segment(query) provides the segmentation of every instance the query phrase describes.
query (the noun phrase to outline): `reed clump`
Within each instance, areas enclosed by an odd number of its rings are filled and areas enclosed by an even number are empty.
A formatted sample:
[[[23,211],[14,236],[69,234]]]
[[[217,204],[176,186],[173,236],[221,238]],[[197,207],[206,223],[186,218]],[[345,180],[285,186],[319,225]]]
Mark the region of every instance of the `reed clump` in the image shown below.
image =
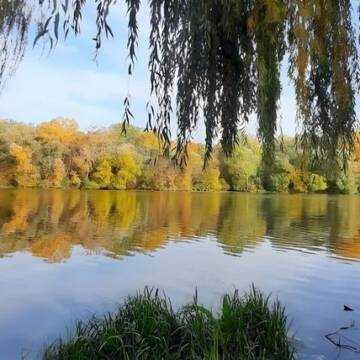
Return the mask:
[[[94,317],[84,322],[79,322],[69,339],[59,339],[44,350],[43,360],[90,360],[94,359],[151,360],[256,360],[260,359],[273,360],[291,360],[295,358],[292,342],[288,335],[288,323],[284,308],[277,300],[273,302],[253,287],[247,294],[240,296],[238,291],[223,296],[219,312],[216,316],[212,311],[199,304],[196,293],[192,302],[175,311],[168,298],[157,290],[148,288],[134,296],[128,297],[115,313],[105,315],[101,318]]]

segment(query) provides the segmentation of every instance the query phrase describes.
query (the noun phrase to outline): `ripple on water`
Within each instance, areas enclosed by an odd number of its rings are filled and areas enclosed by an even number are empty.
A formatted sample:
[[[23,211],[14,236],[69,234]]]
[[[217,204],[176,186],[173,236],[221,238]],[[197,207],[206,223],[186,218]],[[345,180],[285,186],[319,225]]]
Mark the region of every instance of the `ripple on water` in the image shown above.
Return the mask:
[[[226,193],[175,193],[59,191],[16,190],[0,191],[0,347],[6,359],[18,358],[22,349],[38,349],[45,340],[62,332],[76,316],[83,317],[94,311],[100,313],[107,310],[125,296],[148,284],[166,289],[176,305],[190,300],[197,287],[201,301],[216,308],[221,294],[236,287],[246,292],[252,283],[285,303],[295,333],[301,359],[333,359],[337,352],[324,338],[324,334],[356,319],[360,306],[360,197],[307,195],[266,195]],[[343,311],[344,303],[357,310],[351,314]],[[350,360],[352,355],[347,353],[340,358]]]

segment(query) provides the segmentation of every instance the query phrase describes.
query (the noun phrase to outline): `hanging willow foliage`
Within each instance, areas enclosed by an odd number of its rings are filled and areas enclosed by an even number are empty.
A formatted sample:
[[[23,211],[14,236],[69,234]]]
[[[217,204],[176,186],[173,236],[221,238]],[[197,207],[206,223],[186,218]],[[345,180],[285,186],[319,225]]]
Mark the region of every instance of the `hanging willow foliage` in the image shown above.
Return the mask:
[[[7,1],[9,0],[0,0],[0,92],[4,84],[5,80],[12,74],[23,57],[27,41],[27,37],[31,15],[31,8],[27,6],[25,1],[21,0]]]
[[[298,115],[302,129],[300,140],[304,149],[311,149],[317,157],[322,157],[333,160],[341,159],[346,161],[351,155],[353,148],[357,120],[355,112],[355,96],[359,81],[358,57],[354,30],[351,15],[351,4],[349,0],[291,0],[290,4],[289,57],[290,62],[289,73],[295,84],[296,97],[298,106]]]
[[[270,178],[274,162],[275,144],[275,140],[277,128],[277,108],[280,97],[281,90],[280,77],[280,64],[283,57],[285,48],[284,37],[284,33],[285,3],[280,0],[276,1],[268,0],[267,1],[259,0],[255,2],[254,15],[248,20],[255,33],[255,40],[257,52],[256,60],[257,62],[257,74],[258,78],[257,87],[257,112],[259,128],[258,132],[263,148],[263,180],[265,188],[270,187]]]
[[[177,143],[175,149],[175,158],[182,163],[186,160],[187,146],[200,119],[204,121],[206,130],[205,160],[209,159],[213,149],[213,141],[219,138],[225,154],[230,154],[251,114],[256,114],[258,121],[258,135],[263,147],[263,166],[265,174],[270,175],[273,164],[277,129],[278,108],[281,91],[280,66],[284,57],[288,58],[290,77],[294,84],[298,109],[297,113],[301,132],[298,141],[306,151],[330,159],[340,159],[345,163],[351,156],[357,119],[355,112],[355,97],[359,82],[357,47],[352,17],[350,0],[148,0],[150,12],[150,31],[149,38],[150,50],[149,65],[151,89],[150,100],[147,106],[149,116],[147,128],[160,135],[165,153],[171,154],[171,122],[176,102],[177,132]],[[31,10],[38,30],[34,43],[43,37],[48,38],[51,47],[58,41],[60,28],[67,35],[70,30],[76,35],[80,34],[82,13],[90,0],[42,0],[14,1],[0,0],[0,39],[2,46],[0,81],[4,79],[9,70],[14,68],[23,54],[30,22]],[[127,8],[128,18],[128,29],[129,75],[133,72],[136,60],[136,51],[138,40],[138,24],[137,15],[142,5],[139,0],[123,0]],[[103,36],[114,36],[107,18],[117,0],[93,0],[97,9],[95,43],[96,50],[101,47]],[[131,119],[130,102],[128,96],[125,100],[125,126]]]

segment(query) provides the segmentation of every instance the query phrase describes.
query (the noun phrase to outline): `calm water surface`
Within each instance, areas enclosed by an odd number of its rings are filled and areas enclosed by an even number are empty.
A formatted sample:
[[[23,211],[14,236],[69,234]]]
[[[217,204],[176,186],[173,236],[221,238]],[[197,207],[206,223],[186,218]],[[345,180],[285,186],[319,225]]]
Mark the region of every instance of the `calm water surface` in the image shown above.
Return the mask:
[[[191,299],[196,286],[202,303],[217,309],[219,297],[223,292],[237,288],[246,291],[253,282],[259,289],[278,297],[286,305],[300,359],[357,359],[360,355],[344,350],[340,353],[323,336],[353,321],[360,326],[360,196],[296,195],[266,195],[223,193],[184,193],[92,191],[0,190],[0,360],[36,358],[44,343],[51,341],[71,327],[76,319],[111,310],[126,296],[147,285],[163,288],[177,306]],[[358,310],[350,313],[342,311],[345,303]],[[349,335],[360,343],[360,332],[354,331]]]

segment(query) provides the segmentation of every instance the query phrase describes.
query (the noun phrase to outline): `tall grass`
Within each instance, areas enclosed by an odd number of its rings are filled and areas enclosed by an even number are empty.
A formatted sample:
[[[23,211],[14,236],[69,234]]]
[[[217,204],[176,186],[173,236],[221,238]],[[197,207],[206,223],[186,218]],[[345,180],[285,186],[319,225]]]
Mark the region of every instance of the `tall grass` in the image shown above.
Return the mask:
[[[43,360],[85,360],[100,359],[113,360],[117,359],[128,360],[241,360],[265,359],[270,360],[291,360],[295,358],[293,347],[287,333],[287,318],[283,307],[276,301],[270,304],[270,300],[253,287],[250,292],[241,297],[237,291],[223,296],[219,314],[215,316],[212,312],[198,303],[197,295],[195,295],[192,303],[184,306],[179,311],[174,311],[168,298],[157,290],[145,288],[143,292],[127,298],[115,314],[108,314],[100,318],[92,318],[85,322],[78,323],[72,336],[66,340],[60,339],[46,348],[43,355]]]

